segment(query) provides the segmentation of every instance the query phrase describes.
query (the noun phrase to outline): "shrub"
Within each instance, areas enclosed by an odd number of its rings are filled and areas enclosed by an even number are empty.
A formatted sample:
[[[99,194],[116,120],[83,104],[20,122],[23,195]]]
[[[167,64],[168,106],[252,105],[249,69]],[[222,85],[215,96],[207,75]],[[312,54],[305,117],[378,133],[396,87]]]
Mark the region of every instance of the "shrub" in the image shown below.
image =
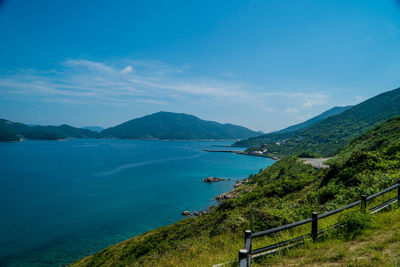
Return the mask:
[[[343,222],[343,227],[340,229],[342,229],[345,236],[349,238],[353,238],[361,233],[365,229],[370,228],[372,225],[373,220],[372,216],[368,213],[360,212],[362,211],[359,211],[355,212],[347,212],[341,215],[339,220]]]
[[[285,219],[258,209],[250,208],[250,209],[246,211],[245,216],[250,222],[251,229],[254,231],[260,231],[265,230],[282,225],[286,224],[287,222]]]
[[[298,155],[299,158],[317,158],[321,155],[316,154],[306,151],[304,152],[303,152],[299,154]]]

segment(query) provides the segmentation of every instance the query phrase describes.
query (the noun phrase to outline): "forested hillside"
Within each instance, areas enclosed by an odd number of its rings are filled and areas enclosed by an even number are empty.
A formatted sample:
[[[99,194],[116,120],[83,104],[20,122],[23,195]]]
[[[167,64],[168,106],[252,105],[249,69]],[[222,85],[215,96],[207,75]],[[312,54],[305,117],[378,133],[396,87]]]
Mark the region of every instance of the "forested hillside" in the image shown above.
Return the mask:
[[[159,112],[150,115],[135,119],[107,129],[101,132],[101,136],[105,137],[137,139],[167,139],[180,140],[223,139],[237,139],[246,138],[259,135],[259,133],[243,127],[231,124],[222,124],[212,121],[208,121],[202,120],[197,117],[190,115],[181,113]]]
[[[77,128],[64,124],[60,126],[30,126],[21,123],[0,119],[0,141],[17,141],[22,138],[36,140],[56,140],[68,138],[94,138],[98,137],[98,133],[85,129]]]
[[[400,88],[384,93],[367,100],[337,115],[332,116],[321,122],[299,131],[289,133],[285,136],[264,135],[237,142],[236,145],[257,146],[261,144],[268,144],[269,153],[283,155],[291,155],[306,152],[324,156],[332,156],[341,148],[350,142],[356,137],[361,135],[376,125],[384,121],[400,114]]]

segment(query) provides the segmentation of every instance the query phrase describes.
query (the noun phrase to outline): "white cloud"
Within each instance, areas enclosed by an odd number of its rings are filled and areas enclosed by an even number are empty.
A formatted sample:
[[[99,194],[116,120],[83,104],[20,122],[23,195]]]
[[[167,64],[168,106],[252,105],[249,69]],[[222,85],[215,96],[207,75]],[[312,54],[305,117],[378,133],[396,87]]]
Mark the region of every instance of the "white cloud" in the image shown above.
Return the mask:
[[[79,59],[79,60],[68,59],[62,64],[65,66],[71,68],[80,68],[87,69],[93,71],[102,72],[111,73],[114,71],[112,67],[108,66],[103,63],[96,62],[92,61]]]
[[[125,74],[133,71],[133,68],[132,67],[128,65],[129,66],[127,66],[123,69],[121,71],[122,74]]]
[[[81,103],[94,104],[99,103],[113,105],[128,105],[132,103],[145,103],[153,105],[165,105],[179,101],[187,103],[196,103],[219,106],[226,104],[233,108],[241,104],[258,112],[269,112],[274,111],[279,112],[282,106],[289,105],[296,108],[289,108],[285,112],[294,113],[299,113],[300,107],[295,106],[299,103],[310,103],[310,105],[319,105],[327,100],[327,96],[319,92],[283,91],[268,91],[264,88],[257,87],[249,83],[220,78],[216,79],[205,77],[195,77],[188,66],[176,67],[157,61],[122,60],[110,62],[100,62],[78,59],[69,59],[64,62],[54,71],[25,69],[0,74],[0,98],[13,97],[17,99],[28,98],[37,101],[49,101],[71,103]]]
[[[309,101],[307,102],[302,106],[306,108],[311,108],[312,107],[312,103]]]

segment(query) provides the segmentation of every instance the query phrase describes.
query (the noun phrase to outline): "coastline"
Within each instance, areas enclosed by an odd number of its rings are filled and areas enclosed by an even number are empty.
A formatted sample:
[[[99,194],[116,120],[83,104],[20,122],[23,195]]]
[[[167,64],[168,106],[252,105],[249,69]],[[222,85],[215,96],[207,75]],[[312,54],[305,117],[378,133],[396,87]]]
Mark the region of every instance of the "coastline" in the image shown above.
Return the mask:
[[[103,137],[85,137],[81,138],[75,137],[65,137],[67,138],[55,139],[33,139],[21,138],[18,140],[14,140],[6,141],[0,140],[0,142],[9,143],[14,143],[21,142],[29,140],[30,141],[65,141],[69,139],[84,139],[91,140],[95,139],[106,140],[124,140],[145,141],[165,141],[167,142],[174,141],[178,142],[183,141],[209,142],[232,142],[237,141],[242,139],[151,139],[125,138]],[[229,145],[212,145],[215,147],[233,147],[235,146]]]
[[[279,159],[280,158],[273,156],[271,156],[263,154],[255,154],[247,153],[243,151],[231,150],[217,150],[207,149],[203,149],[203,151],[215,153],[217,152],[224,153],[233,153],[243,155],[259,157],[269,158],[278,161]]]
[[[242,193],[245,194],[252,190],[247,188],[242,191],[243,186],[247,184],[251,178],[250,175],[246,178],[240,179],[224,178],[223,182],[234,180],[233,189],[220,194],[212,198],[217,201],[218,205],[224,201],[230,199],[235,198]],[[239,155],[243,155],[259,157],[268,158],[276,161],[272,165],[277,161],[279,161],[279,158],[273,156],[253,154],[247,153],[243,151],[235,150],[223,150],[203,149],[203,151],[213,153],[234,153]],[[182,217],[192,217],[201,216],[205,214],[208,214],[210,210],[214,208],[214,205],[201,210],[186,211],[186,210],[181,213]],[[223,145],[221,146],[217,145],[213,145],[213,147],[235,147],[231,145]]]

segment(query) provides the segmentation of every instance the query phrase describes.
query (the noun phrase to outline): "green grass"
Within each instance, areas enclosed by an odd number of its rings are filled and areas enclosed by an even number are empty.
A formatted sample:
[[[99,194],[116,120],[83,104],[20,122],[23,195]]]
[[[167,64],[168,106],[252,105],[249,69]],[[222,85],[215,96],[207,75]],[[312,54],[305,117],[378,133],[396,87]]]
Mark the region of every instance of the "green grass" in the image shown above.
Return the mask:
[[[400,263],[400,210],[395,209],[387,212],[382,212],[374,215],[371,224],[356,235],[349,236],[347,232],[335,231],[316,243],[310,241],[300,246],[272,255],[267,256],[259,259],[254,262],[253,266],[398,266]]]

